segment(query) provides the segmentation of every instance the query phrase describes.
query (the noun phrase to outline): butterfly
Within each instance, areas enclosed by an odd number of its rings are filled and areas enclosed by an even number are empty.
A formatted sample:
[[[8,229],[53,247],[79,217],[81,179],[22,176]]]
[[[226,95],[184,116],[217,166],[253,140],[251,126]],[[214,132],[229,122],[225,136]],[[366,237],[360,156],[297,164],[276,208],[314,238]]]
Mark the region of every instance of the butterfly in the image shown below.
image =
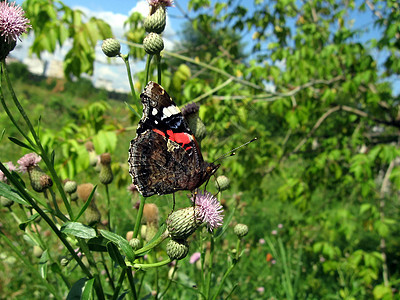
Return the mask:
[[[131,141],[129,151],[129,172],[136,187],[145,198],[156,194],[161,195],[173,193],[180,190],[194,191],[210,178],[221,165],[204,161],[200,148],[186,120],[177,106],[162,86],[154,82],[150,81],[140,96],[143,107],[143,115],[138,125],[135,138]]]

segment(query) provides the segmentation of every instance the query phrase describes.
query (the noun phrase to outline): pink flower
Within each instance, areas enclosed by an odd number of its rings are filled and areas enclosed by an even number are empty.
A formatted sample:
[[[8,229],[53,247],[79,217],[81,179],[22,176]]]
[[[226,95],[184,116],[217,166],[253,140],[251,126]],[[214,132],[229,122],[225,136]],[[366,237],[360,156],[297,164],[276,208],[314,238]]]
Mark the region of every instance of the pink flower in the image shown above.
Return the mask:
[[[276,260],[274,258],[271,262],[272,265],[276,264]]]
[[[277,235],[277,230],[272,230],[271,233],[273,235]]]
[[[259,244],[263,245],[264,243],[265,245],[265,239],[261,238],[260,240],[259,238]]]
[[[11,3],[5,1],[0,3],[0,32],[4,42],[9,43],[16,42],[19,38],[21,34],[26,32],[27,28],[31,28],[31,25],[28,25],[29,19],[25,18],[24,15],[25,14],[23,10],[20,6],[16,6],[15,2]]]
[[[205,223],[209,230],[210,231],[218,227],[222,226],[223,218],[222,214],[223,210],[222,206],[217,199],[217,198],[210,193],[206,191],[202,193],[198,191],[192,196],[191,200],[194,204],[196,208],[196,215],[197,219],[203,223]]]
[[[193,264],[199,260],[201,256],[201,253],[200,252],[196,252],[194,253],[193,253],[189,260],[190,264]]]
[[[35,153],[29,153],[20,158],[17,162],[20,166],[19,165],[19,169],[22,173],[26,173],[30,167],[35,166],[37,166],[40,161],[41,161],[41,157],[39,156]]]
[[[283,228],[283,224],[278,224],[278,228],[281,229]]]
[[[264,287],[259,287],[255,290],[257,290],[257,292],[262,293],[264,293],[265,289]]]
[[[133,194],[137,193],[138,191],[135,185],[133,184],[132,184],[128,186],[127,189],[127,190]]]

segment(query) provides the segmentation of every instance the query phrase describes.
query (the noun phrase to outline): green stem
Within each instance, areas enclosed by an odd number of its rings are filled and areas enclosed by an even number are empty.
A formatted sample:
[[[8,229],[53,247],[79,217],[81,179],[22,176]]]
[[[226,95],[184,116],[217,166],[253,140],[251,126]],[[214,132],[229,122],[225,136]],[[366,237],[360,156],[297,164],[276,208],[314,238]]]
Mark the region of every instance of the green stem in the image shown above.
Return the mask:
[[[111,227],[111,205],[109,191],[108,184],[106,184],[105,187],[106,191],[107,207],[107,212],[108,224],[108,228],[111,232],[112,225]]]
[[[115,288],[114,281],[110,274],[109,270],[105,261],[105,258],[103,252],[100,252],[102,260],[102,263],[104,268],[106,272],[106,274],[109,280],[109,284],[110,284],[113,291],[115,291]]]
[[[127,71],[128,78],[132,95],[134,101],[137,109],[139,107],[139,103],[137,98],[132,78],[132,76],[129,61],[129,55],[123,55],[121,54],[120,56],[123,60],[125,64]],[[139,118],[142,117],[136,111],[135,109],[134,111]]]
[[[145,200],[147,200],[143,197],[140,197],[140,204],[136,219],[135,225],[133,233],[133,238],[137,238],[139,231],[140,226],[143,213],[144,206],[145,204]]]
[[[15,105],[19,111],[30,131],[35,141],[37,148],[39,149],[38,154],[40,154],[44,161],[50,173],[52,178],[56,185],[60,193],[62,199],[71,219],[74,219],[72,210],[67,199],[60,180],[54,168],[53,164],[51,160],[48,156],[42,145],[40,140],[31,122],[16,96],[9,77],[7,72],[5,60],[2,60],[1,63],[4,74],[6,79],[7,85]]]
[[[126,273],[126,269],[122,269],[120,276],[118,280],[116,288],[115,287],[114,293],[112,297],[112,300],[113,300],[117,299],[123,283]]]
[[[142,248],[135,251],[135,254],[138,255],[144,253],[153,248],[159,244],[163,241],[169,236],[164,232],[164,233],[159,236],[161,237],[159,237],[151,243],[146,245]]]
[[[153,55],[149,55],[147,56],[146,65],[146,78],[145,76],[146,80],[145,83],[146,85],[149,81],[150,66],[152,58],[153,58]]]
[[[55,224],[47,215],[36,203],[25,190],[21,183],[12,175],[4,165],[0,161],[0,170],[5,174],[8,179],[16,188],[20,193],[23,198],[36,210],[43,219],[50,227],[65,246],[81,268],[84,273],[90,278],[93,278],[92,274],[86,267],[81,260],[77,255],[72,247],[65,237],[63,233],[59,230]]]
[[[224,275],[219,285],[218,289],[214,295],[212,299],[215,300],[217,299],[217,297],[220,293],[222,289],[224,283],[226,279],[236,265],[237,261],[235,259],[234,261],[227,270]]]
[[[57,293],[53,286],[51,285],[39,274],[38,269],[34,268],[30,262],[26,259],[26,256],[21,254],[19,250],[15,247],[11,240],[9,240],[7,236],[0,230],[0,235],[6,243],[11,249],[19,258],[30,271],[34,274],[36,274],[36,278],[39,278],[42,282],[45,287],[49,290],[49,292],[53,294],[56,299],[63,299]]]
[[[157,63],[157,68],[158,80],[158,84],[162,85],[162,77],[161,60],[161,55],[159,54],[156,55]]]
[[[204,294],[206,295],[207,299],[209,299],[211,291],[210,290],[211,282],[211,278],[213,266],[214,246],[214,240],[213,236],[211,236],[210,253],[208,267],[206,283],[206,289]]]
[[[165,260],[160,262],[155,263],[143,264],[134,264],[133,267],[137,269],[146,269],[150,268],[159,267],[169,264],[172,260],[169,258]]]
[[[134,299],[137,300],[138,298],[136,291],[135,285],[132,273],[132,268],[128,266],[127,269],[127,275],[130,287],[131,287],[132,294]]]

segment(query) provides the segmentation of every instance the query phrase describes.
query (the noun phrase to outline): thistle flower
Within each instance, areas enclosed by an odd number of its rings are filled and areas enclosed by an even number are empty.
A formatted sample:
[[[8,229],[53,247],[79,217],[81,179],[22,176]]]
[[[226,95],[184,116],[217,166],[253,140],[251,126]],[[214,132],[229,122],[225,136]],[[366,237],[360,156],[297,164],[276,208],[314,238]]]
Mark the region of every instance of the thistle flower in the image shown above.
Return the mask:
[[[149,0],[148,2],[150,6],[155,7],[162,6],[166,7],[170,7],[173,6],[173,1],[171,0]]]
[[[20,6],[16,6],[14,1],[12,4],[5,1],[0,3],[0,59],[3,60],[15,47],[17,41],[22,33],[25,33],[28,28],[32,28],[29,24],[29,19],[24,17],[24,12]]]
[[[216,228],[221,226],[223,221],[223,216],[222,214],[223,210],[222,206],[217,199],[217,198],[210,193],[206,191],[202,192],[204,193],[199,192],[195,193],[191,200],[194,205],[195,205],[196,209],[196,216],[199,221],[200,219],[202,223],[205,223],[209,231],[211,231]]]
[[[43,192],[47,188],[51,187],[53,184],[52,180],[49,175],[48,175],[37,165],[41,161],[41,157],[35,153],[30,153],[25,155],[17,161],[19,165],[19,170],[24,173],[28,172],[32,188],[37,192]]]
[[[38,164],[41,160],[41,157],[35,153],[29,153],[20,158],[17,162],[20,166],[19,165],[19,170],[23,173],[24,173],[28,172],[29,168],[31,168],[38,165]]]
[[[189,260],[189,263],[192,264],[193,264],[199,260],[201,256],[201,253],[200,252],[196,252],[192,254]]]

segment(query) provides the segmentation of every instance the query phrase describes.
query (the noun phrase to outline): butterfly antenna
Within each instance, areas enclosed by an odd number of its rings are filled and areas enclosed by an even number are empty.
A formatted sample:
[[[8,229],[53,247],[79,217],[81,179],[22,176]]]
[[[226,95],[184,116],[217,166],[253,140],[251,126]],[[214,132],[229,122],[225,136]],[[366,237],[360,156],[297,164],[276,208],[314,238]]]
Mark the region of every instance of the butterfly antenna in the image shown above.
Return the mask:
[[[224,154],[218,158],[212,163],[214,163],[227,157],[232,156],[236,154],[235,151],[257,140],[257,137],[254,137],[253,139],[235,148]]]

